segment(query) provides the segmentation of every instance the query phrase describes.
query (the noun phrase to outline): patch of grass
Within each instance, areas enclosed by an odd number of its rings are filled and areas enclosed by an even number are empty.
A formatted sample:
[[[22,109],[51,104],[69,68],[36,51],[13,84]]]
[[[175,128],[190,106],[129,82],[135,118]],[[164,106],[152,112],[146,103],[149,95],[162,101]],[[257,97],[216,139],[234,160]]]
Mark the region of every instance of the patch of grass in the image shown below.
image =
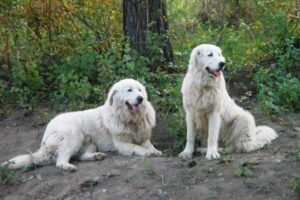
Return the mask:
[[[252,177],[254,173],[255,168],[255,164],[256,165],[259,163],[246,162],[244,163],[243,163],[241,167],[240,167],[235,171],[235,175],[238,177]]]
[[[208,172],[206,173],[212,173],[216,170],[214,168],[210,166],[211,167],[208,167],[206,171]]]
[[[300,161],[300,150],[298,150],[293,152],[292,152],[287,155],[287,159],[291,161]]]
[[[286,157],[288,160],[293,161],[300,161],[300,143],[297,143],[295,149],[289,153]]]
[[[221,156],[219,160],[219,164],[229,164],[233,161],[232,154],[229,152],[224,148],[225,149],[221,148],[220,149],[220,154]]]
[[[222,155],[220,159],[219,160],[219,164],[230,164],[233,160],[231,156],[229,155]]]
[[[144,166],[146,171],[148,175],[155,176],[159,177],[163,185],[165,185],[164,179],[164,175],[159,174],[155,169],[152,162],[147,158],[145,158],[144,161]]]
[[[144,161],[144,167],[147,173],[147,174],[151,175],[155,175],[156,174],[153,164],[149,159],[145,158]]]
[[[300,175],[292,179],[293,190],[297,193],[297,194],[300,199]]]
[[[32,163],[30,164],[24,165],[21,169],[23,172],[35,169],[41,166],[42,165],[34,164],[36,163]]]
[[[8,162],[0,166],[0,184],[11,185],[13,185],[20,181],[21,177],[20,173],[12,169],[10,169],[10,166],[14,163]]]
[[[287,136],[290,138],[297,138],[299,134],[299,132],[293,131],[289,131],[288,133],[287,131]]]

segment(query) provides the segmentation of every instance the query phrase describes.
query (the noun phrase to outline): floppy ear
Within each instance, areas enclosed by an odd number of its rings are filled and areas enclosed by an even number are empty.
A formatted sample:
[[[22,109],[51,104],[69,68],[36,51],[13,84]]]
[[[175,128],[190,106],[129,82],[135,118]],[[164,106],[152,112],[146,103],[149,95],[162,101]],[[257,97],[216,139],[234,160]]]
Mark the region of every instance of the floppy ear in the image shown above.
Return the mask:
[[[110,105],[112,106],[113,102],[113,98],[117,91],[118,90],[113,90],[110,95],[109,100]]]
[[[155,127],[156,123],[156,116],[155,111],[153,107],[150,102],[147,102],[146,107],[147,105],[147,113],[145,119],[149,127],[150,128],[151,128]]]
[[[201,56],[200,55],[200,50],[195,48],[196,49],[192,49],[194,50],[192,51],[190,56],[189,65],[192,67],[197,65],[197,57]]]

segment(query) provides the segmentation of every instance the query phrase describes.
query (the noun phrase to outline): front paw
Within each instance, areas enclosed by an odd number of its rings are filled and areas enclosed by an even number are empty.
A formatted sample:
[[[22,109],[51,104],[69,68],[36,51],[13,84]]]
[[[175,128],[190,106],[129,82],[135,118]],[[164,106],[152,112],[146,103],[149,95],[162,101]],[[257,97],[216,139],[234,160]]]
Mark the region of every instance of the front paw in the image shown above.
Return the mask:
[[[187,151],[184,151],[179,154],[179,158],[186,160],[193,158],[192,157],[192,153]]]
[[[98,160],[99,161],[104,159],[108,157],[107,154],[99,152],[95,152],[97,153],[93,153],[94,160]]]
[[[157,156],[161,156],[162,154],[162,152],[156,149],[153,149],[152,154],[152,155]]]
[[[162,155],[162,152],[156,149],[150,149],[152,150],[147,150],[144,155],[145,157],[160,156]]]
[[[220,156],[216,147],[208,147],[207,149],[206,158],[207,160],[218,159]]]

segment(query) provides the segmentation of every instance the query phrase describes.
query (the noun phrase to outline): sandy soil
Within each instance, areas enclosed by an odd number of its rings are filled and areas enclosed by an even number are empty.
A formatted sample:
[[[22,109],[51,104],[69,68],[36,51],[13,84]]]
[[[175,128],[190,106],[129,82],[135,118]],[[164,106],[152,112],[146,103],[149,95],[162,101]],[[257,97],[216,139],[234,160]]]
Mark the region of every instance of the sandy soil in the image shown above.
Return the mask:
[[[203,155],[196,155],[192,160],[182,161],[175,156],[156,157],[146,158],[134,157],[130,158],[112,154],[105,160],[96,162],[74,162],[78,169],[75,173],[62,172],[53,165],[49,165],[25,172],[20,172],[22,176],[21,180],[15,185],[0,185],[0,199],[6,200],[23,199],[29,200],[38,199],[99,199],[103,200],[110,199],[114,200],[121,199],[144,199],[148,200],[165,199],[199,199],[203,200],[224,199],[239,200],[243,199],[256,200],[292,200],[300,198],[292,189],[291,178],[300,175],[300,161],[293,161],[293,155],[300,152],[299,142],[300,134],[297,130],[300,125],[300,114],[289,114],[273,122],[264,116],[254,113],[257,119],[257,124],[266,124],[276,129],[280,137],[270,145],[261,150],[246,154],[236,154],[224,155],[220,160],[206,161]],[[45,126],[40,124],[41,119],[33,115],[25,116],[21,111],[0,122],[0,162],[22,153],[31,152],[38,149]],[[164,152],[168,152],[174,138],[165,128],[162,122],[154,132],[154,144]],[[248,166],[253,174],[247,177],[236,176],[244,166]]]

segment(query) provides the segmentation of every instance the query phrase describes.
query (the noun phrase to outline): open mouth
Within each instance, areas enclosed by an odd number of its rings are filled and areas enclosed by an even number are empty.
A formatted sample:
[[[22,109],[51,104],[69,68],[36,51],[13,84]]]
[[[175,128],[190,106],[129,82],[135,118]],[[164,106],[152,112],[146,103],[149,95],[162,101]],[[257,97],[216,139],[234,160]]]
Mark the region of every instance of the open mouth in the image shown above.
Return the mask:
[[[136,105],[131,105],[127,100],[125,103],[127,106],[130,112],[131,111],[133,113],[140,113],[140,106],[139,108],[140,103],[134,104]]]
[[[206,71],[210,74],[211,74],[215,77],[219,77],[221,74],[221,70],[212,70],[208,67],[206,67]]]

